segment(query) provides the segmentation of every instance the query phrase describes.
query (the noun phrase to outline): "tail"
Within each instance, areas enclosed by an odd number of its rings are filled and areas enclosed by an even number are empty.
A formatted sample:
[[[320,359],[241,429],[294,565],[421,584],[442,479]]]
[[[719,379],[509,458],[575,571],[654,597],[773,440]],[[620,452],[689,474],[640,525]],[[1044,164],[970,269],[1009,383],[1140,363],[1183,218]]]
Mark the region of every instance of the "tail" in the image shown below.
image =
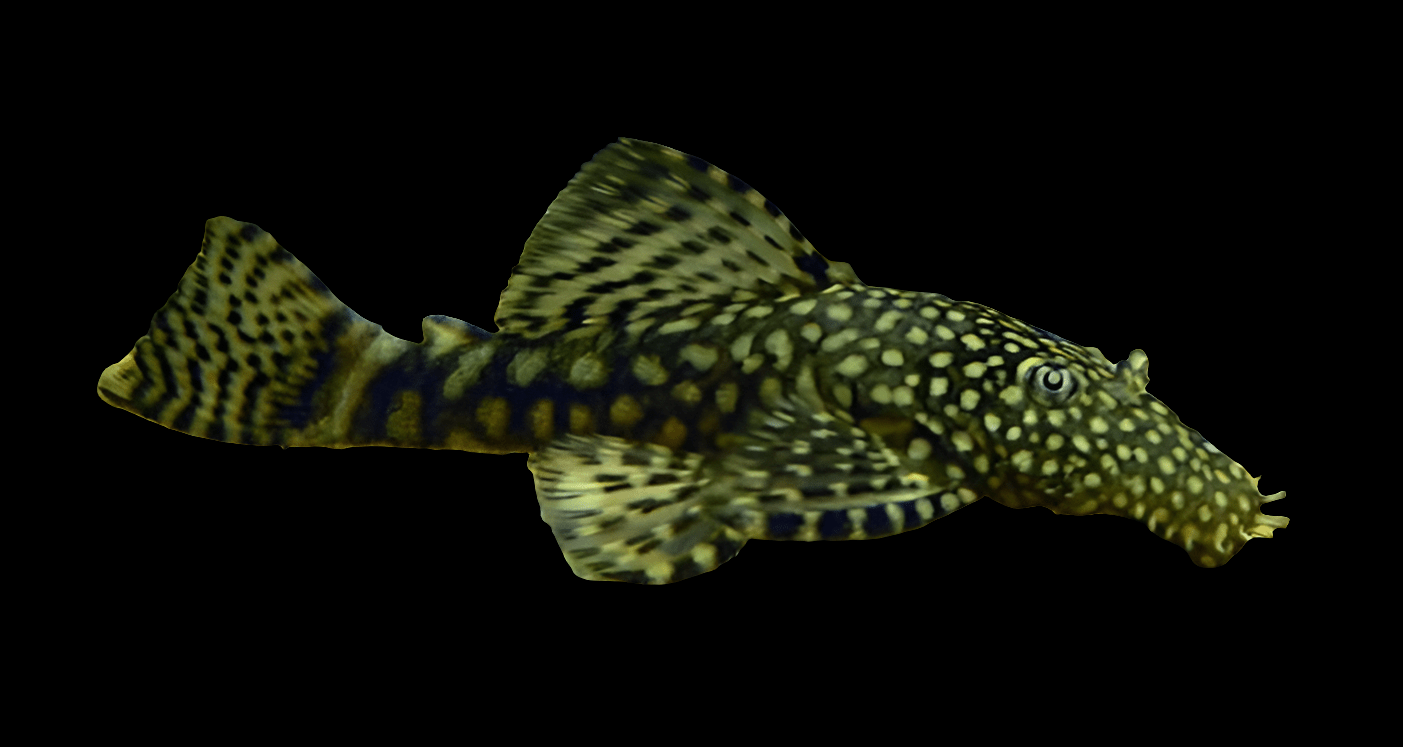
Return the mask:
[[[336,401],[369,359],[392,360],[414,345],[394,337],[349,309],[305,266],[256,225],[221,217],[208,220],[201,251],[182,278],[177,290],[154,317],[149,331],[124,358],[101,373],[97,394],[107,403],[183,433],[231,443],[342,446],[359,445],[347,422],[335,422],[338,414],[344,418],[348,410]]]

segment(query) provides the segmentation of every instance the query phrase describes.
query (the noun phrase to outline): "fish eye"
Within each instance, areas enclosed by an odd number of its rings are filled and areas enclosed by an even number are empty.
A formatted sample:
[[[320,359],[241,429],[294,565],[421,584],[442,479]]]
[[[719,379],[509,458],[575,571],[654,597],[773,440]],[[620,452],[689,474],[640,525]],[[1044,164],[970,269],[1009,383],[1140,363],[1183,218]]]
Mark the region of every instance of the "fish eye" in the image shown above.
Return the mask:
[[[1030,373],[1030,382],[1035,393],[1052,402],[1060,402],[1069,398],[1075,388],[1073,376],[1066,368],[1053,364],[1042,364],[1033,369]]]

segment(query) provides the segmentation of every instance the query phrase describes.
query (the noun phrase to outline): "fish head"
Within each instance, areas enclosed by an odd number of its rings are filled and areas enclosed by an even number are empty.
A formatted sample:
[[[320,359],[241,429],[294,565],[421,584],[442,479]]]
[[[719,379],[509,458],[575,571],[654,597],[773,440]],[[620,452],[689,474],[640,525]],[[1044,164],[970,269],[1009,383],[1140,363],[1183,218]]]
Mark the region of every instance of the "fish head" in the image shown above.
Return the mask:
[[[1135,518],[1156,534],[1183,547],[1198,566],[1213,567],[1226,563],[1251,538],[1270,537],[1274,529],[1286,526],[1286,517],[1262,514],[1262,504],[1285,497],[1284,492],[1264,497],[1257,488],[1258,479],[1183,422],[1170,408],[1148,392],[1148,356],[1140,349],[1113,365],[1100,352],[1048,335],[1019,359],[1008,361],[1013,380],[993,399],[984,419],[986,445],[994,456],[984,492],[1000,502],[1013,507],[1044,506],[1062,515],[1109,514]]]

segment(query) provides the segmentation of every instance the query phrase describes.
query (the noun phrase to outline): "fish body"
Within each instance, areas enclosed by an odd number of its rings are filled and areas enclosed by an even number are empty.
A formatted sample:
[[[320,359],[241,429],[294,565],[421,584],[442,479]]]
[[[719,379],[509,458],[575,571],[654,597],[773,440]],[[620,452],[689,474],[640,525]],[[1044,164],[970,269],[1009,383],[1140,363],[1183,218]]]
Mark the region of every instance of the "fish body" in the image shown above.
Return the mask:
[[[1011,507],[1043,506],[1062,514],[1106,513],[1137,519],[1208,568],[1226,563],[1251,538],[1268,537],[1288,519],[1262,513],[1263,497],[1252,477],[1146,391],[1149,360],[1139,349],[1114,365],[1105,356],[987,307],[928,293],[865,286],[849,265],[823,258],[780,210],[741,180],[698,158],[655,144],[623,140],[598,153],[557,197],[532,233],[497,307],[495,334],[450,317],[426,316],[419,344],[396,338],[348,308],[306,267],[259,227],[222,217],[207,221],[203,249],[131,353],[102,373],[97,391],[104,401],[181,432],[231,443],[322,447],[387,446],[528,454],[542,514],[575,574],[590,579],[666,584],[712,570],[752,539],[828,540],[882,537],[919,527],[986,496]]]

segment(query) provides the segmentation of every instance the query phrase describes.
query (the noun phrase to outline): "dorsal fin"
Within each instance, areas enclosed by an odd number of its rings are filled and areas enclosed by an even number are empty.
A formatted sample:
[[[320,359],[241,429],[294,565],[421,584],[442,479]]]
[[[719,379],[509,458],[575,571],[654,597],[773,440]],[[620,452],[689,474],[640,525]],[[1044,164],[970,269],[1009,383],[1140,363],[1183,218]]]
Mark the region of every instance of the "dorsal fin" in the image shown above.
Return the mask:
[[[642,319],[660,309],[708,301],[722,304],[824,289],[835,282],[858,282],[849,265],[824,259],[779,209],[739,179],[700,159],[660,145],[623,139],[598,152],[558,195],[532,233],[502,295],[495,319],[501,331],[533,338],[594,319],[617,324]]]

